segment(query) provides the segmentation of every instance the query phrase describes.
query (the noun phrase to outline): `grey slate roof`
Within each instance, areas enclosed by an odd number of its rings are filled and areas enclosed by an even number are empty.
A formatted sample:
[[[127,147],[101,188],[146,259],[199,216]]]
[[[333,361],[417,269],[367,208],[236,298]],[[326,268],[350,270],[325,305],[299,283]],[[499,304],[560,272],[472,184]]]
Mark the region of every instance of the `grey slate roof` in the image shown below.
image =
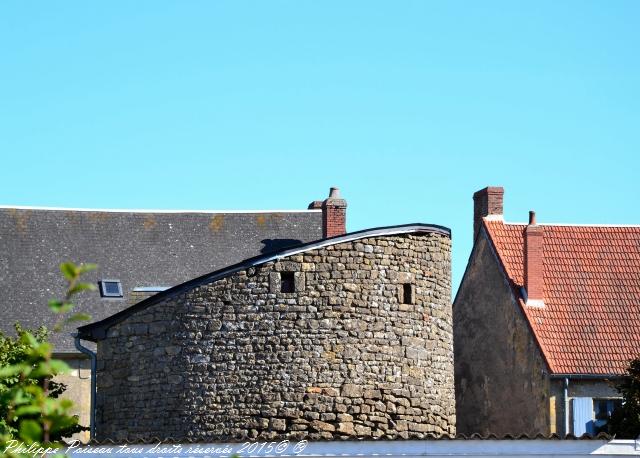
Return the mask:
[[[135,287],[162,286],[171,287],[253,256],[280,250],[286,247],[322,238],[322,212],[318,210],[263,212],[195,212],[95,211],[50,209],[0,208],[0,331],[13,332],[13,322],[19,321],[25,327],[34,328],[43,324],[52,326],[53,318],[46,305],[48,299],[62,296],[65,284],[57,266],[64,261],[97,263],[100,268],[88,276],[86,280],[96,282],[100,279],[121,279],[125,298],[120,299],[101,298],[99,292],[87,292],[77,297],[78,310],[92,315],[92,321],[99,321],[124,309],[136,301],[130,294]],[[65,333],[52,338],[57,351],[75,351],[73,340]]]

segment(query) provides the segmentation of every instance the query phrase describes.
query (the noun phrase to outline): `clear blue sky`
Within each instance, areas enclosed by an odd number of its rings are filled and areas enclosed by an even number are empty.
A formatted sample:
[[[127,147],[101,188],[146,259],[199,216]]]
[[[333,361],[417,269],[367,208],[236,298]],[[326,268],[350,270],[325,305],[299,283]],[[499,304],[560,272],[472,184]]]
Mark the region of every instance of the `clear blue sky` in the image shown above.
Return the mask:
[[[157,1],[51,2],[4,1],[0,5],[0,204],[122,208],[303,209],[311,200],[324,198],[330,185],[338,185],[349,203],[348,230],[413,222],[440,223],[453,229],[454,293],[472,247],[472,192],[488,184],[505,186],[506,219],[524,222],[528,209],[535,209],[541,222],[640,224],[640,158],[640,1],[391,1],[187,2]]]

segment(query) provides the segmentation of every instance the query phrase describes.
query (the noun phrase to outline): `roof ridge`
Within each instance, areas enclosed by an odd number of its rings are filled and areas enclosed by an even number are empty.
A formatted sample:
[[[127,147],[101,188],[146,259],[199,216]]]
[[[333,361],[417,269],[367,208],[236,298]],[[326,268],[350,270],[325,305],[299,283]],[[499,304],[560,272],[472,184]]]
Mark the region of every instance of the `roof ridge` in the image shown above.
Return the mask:
[[[116,213],[152,213],[167,214],[190,213],[218,214],[223,213],[229,214],[258,213],[298,213],[321,212],[321,209],[307,209],[285,210],[280,209],[272,210],[225,210],[173,209],[112,209],[90,208],[58,207],[34,206],[18,206],[0,205],[0,210],[25,210],[56,211],[93,212]]]
[[[572,223],[537,223],[537,225],[542,226],[549,226],[572,227],[580,227],[615,228],[640,228],[640,224],[594,224]],[[513,222],[508,222],[502,221],[503,225],[522,226],[527,226],[527,223]],[[490,222],[500,221],[495,219],[491,219]]]

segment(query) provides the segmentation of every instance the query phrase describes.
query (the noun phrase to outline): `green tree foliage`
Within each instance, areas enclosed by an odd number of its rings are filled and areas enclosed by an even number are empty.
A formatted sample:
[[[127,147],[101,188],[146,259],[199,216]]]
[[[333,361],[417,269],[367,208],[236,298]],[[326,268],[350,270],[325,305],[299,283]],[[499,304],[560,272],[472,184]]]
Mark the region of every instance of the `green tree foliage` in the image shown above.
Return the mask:
[[[1,456],[15,456],[10,453],[2,454],[10,440],[19,440],[26,445],[37,444],[53,448],[62,446],[61,439],[85,428],[78,426],[78,417],[70,414],[73,405],[72,401],[59,397],[66,387],[53,381],[54,376],[70,373],[70,369],[65,362],[53,358],[53,345],[48,342],[49,332],[43,328],[33,331],[24,329],[16,324],[17,338],[0,335],[0,452]],[[81,275],[96,268],[93,264],[76,265],[72,263],[62,263],[60,269],[67,283],[67,288],[64,298],[49,300],[48,307],[58,318],[53,328],[53,332],[61,332],[66,325],[90,318],[85,314],[70,314],[74,307],[72,297],[81,292],[96,289],[92,283],[81,282]]]
[[[628,376],[623,379],[617,386],[618,391],[623,395],[623,403],[622,407],[614,411],[608,424],[609,428],[609,433],[613,435],[617,438],[626,439],[637,439],[640,435],[640,358],[632,360],[627,370]]]
[[[29,346],[22,337],[25,332],[29,333],[36,339],[38,343],[45,343],[51,333],[44,326],[36,330],[24,330],[19,323],[15,323],[15,336],[8,336],[0,331],[0,368],[4,368],[12,365],[19,364],[25,360],[30,350]],[[8,421],[9,403],[0,403],[0,435],[7,434],[15,437],[18,432],[16,425]],[[22,383],[35,385],[38,384],[38,380],[34,378],[26,378],[23,383],[19,375],[15,375],[0,379],[0,398],[18,384]],[[49,386],[50,396],[55,398],[62,394],[66,389],[66,385],[51,380]],[[64,436],[77,432],[83,429],[79,426],[69,431],[64,431]]]

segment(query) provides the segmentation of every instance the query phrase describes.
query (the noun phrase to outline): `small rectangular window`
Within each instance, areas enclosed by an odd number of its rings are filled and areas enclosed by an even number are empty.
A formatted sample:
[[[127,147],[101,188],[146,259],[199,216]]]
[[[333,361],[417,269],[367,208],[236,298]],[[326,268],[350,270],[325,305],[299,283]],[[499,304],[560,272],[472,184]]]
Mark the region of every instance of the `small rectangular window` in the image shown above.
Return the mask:
[[[122,286],[120,280],[99,280],[99,286],[101,297],[123,297]]]
[[[295,293],[295,281],[293,272],[281,272],[281,293]]]
[[[413,304],[413,289],[411,284],[407,283],[406,283],[402,285],[403,297],[403,303],[406,304]]]

